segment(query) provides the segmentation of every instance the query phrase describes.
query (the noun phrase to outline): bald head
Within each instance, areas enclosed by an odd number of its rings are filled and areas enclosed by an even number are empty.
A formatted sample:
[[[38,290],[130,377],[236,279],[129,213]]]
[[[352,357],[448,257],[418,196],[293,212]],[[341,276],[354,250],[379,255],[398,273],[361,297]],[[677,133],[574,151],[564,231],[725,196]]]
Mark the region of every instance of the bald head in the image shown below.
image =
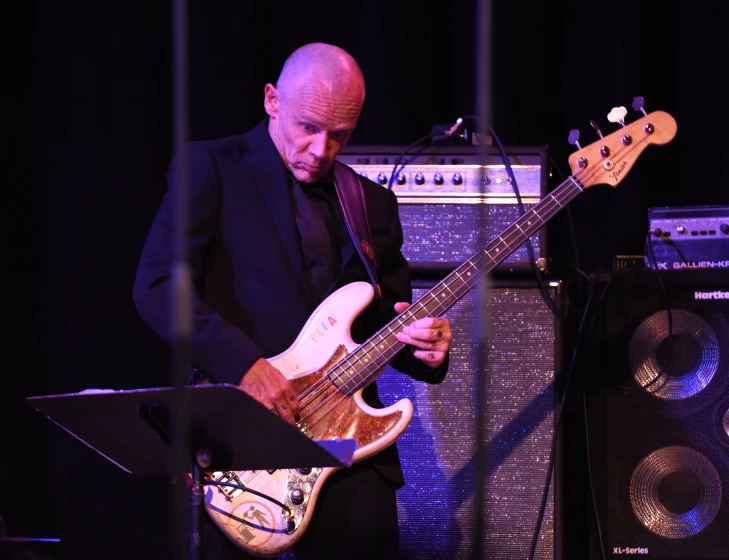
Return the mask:
[[[303,82],[309,81],[315,78],[331,82],[335,86],[342,88],[350,87],[360,91],[364,102],[365,87],[363,74],[355,59],[346,51],[334,45],[323,43],[310,43],[295,50],[287,59],[284,64],[276,85],[277,89],[284,95],[295,90]]]
[[[304,182],[316,182],[329,170],[339,152],[347,142],[357,123],[365,97],[364,79],[360,67],[351,55],[337,46],[321,43],[311,43],[298,48],[286,60],[275,86],[269,83],[264,89],[264,106],[269,116],[269,133],[285,165],[298,180]]]

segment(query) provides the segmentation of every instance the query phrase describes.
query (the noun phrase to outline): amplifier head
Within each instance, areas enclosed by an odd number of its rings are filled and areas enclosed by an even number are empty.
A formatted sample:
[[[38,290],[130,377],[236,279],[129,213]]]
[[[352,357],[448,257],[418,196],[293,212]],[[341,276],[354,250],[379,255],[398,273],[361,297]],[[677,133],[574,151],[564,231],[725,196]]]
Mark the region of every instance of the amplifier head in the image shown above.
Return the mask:
[[[397,195],[405,238],[403,252],[413,271],[447,271],[459,265],[497,236],[519,217],[518,199],[500,153],[492,147],[470,146],[429,146],[404,153],[407,148],[400,146],[346,146],[337,158],[362,175],[393,191]],[[505,148],[525,210],[540,201],[547,191],[549,154],[546,146]],[[530,269],[531,263],[527,246],[523,245],[503,261],[497,270]],[[546,260],[545,232],[543,228],[531,241],[538,264],[543,267]]]
[[[659,270],[712,269],[729,269],[729,206],[716,206],[667,207],[648,208],[649,233],[646,239],[645,262],[647,267],[653,269],[657,266]]]

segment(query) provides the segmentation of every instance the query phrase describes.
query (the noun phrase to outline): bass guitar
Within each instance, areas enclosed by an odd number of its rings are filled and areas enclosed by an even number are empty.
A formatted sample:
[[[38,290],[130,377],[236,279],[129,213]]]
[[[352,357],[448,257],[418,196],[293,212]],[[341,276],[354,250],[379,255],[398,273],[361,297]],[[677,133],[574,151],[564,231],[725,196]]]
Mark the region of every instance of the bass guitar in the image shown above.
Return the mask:
[[[362,399],[362,389],[375,380],[404,345],[396,339],[396,332],[418,318],[441,315],[475,286],[480,277],[491,270],[541,228],[574,198],[586,189],[599,184],[618,186],[647,146],[670,143],[677,131],[676,120],[666,112],[658,111],[647,114],[638,106],[643,116],[628,125],[623,120],[627,111],[620,106],[608,114],[608,120],[621,124],[620,128],[581,149],[573,130],[570,141],[579,148],[569,158],[572,175],[481,249],[365,342],[358,345],[351,338],[350,329],[354,321],[373,300],[374,292],[370,283],[358,282],[344,286],[323,301],[308,320],[295,341],[288,349],[270,360],[290,381],[300,401],[299,430],[315,440],[353,438],[358,444],[352,461],[358,462],[375,454],[395,442],[407,427],[413,415],[413,404],[406,398],[384,409],[372,409]],[[223,533],[248,554],[260,557],[274,557],[293,547],[307,529],[323,485],[336,467],[250,471],[209,472],[205,481],[205,509]]]

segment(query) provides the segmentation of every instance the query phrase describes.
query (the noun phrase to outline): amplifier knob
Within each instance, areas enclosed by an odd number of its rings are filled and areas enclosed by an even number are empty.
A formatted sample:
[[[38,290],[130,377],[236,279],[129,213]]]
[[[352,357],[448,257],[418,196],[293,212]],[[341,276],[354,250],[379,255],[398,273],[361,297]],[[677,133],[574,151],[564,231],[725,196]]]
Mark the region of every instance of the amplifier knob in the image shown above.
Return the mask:
[[[720,231],[725,234],[729,234],[729,224],[725,223],[721,223],[719,227]]]
[[[423,173],[417,173],[415,176],[415,183],[418,185],[423,185],[425,181],[425,177],[424,177]]]
[[[360,172],[360,174],[362,177],[368,178],[368,176],[367,172],[364,171]]]
[[[453,184],[458,185],[462,184],[463,180],[462,175],[459,173],[455,173],[452,180],[453,182]]]
[[[406,183],[407,178],[405,174],[403,173],[398,173],[396,177],[396,181],[398,185],[402,185]]]
[[[679,234],[685,234],[689,231],[682,225],[678,225],[680,226],[676,226],[676,232]]]
[[[435,173],[434,178],[434,183],[437,185],[442,185],[444,181],[443,175],[442,174],[438,172],[439,173]]]
[[[380,172],[377,177],[377,182],[381,185],[385,185],[387,182],[387,176],[384,172]]]

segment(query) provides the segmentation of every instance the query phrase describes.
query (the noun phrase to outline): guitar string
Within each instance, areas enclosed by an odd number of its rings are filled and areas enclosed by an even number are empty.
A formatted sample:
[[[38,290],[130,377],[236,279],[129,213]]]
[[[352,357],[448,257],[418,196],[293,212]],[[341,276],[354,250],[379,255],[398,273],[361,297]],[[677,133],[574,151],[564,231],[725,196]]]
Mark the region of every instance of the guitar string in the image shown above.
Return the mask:
[[[485,259],[487,264],[504,254],[499,245],[499,240],[506,250],[506,258],[527,238],[535,233],[585,188],[581,182],[586,178],[592,178],[598,174],[603,173],[604,167],[598,163],[593,166],[579,170],[565,180],[542,202],[531,208],[507,229],[440,282],[438,290],[432,290],[378,332],[366,342],[359,346],[336,364],[319,380],[306,389],[299,397],[302,409],[312,405],[318,397],[323,396],[320,402],[299,421],[309,420],[326,405],[330,406],[316,419],[307,424],[308,428],[314,426],[362,385],[362,381],[369,379],[372,374],[385,368],[394,355],[401,350],[404,344],[396,342],[390,343],[386,350],[389,355],[385,360],[379,359],[371,360],[369,352],[380,343],[374,344],[375,338],[383,342],[387,337],[392,335],[414,316],[424,310],[443,312],[473,288],[472,284],[486,268],[481,271],[474,261],[480,266]],[[462,281],[462,273],[454,274],[461,269],[467,270],[472,268],[480,272],[467,279],[457,291],[462,291],[459,295],[449,298],[447,303],[437,305],[435,309],[429,310],[428,306],[437,298],[435,292],[440,292],[441,288],[450,289],[448,285],[453,275]],[[648,140],[653,134],[647,134],[640,139],[626,146],[621,143],[621,147],[611,159],[619,159],[623,154],[634,150]],[[354,380],[354,387],[343,392],[336,386],[335,381],[348,376],[343,384],[346,388],[349,381]],[[367,374],[358,380],[355,375],[348,374],[348,370],[358,370],[351,363],[352,359],[360,364],[359,371]],[[531,224],[529,220],[532,215],[536,217],[540,223]],[[519,222],[527,222],[526,230],[519,226]],[[334,392],[327,396],[323,395],[332,388]],[[497,253],[497,257],[490,255],[489,249]],[[361,353],[367,357],[367,361],[362,362]],[[334,370],[341,371],[332,377]],[[381,334],[385,330],[389,331],[387,335]],[[543,216],[537,211],[544,211]],[[386,354],[382,351],[380,358]],[[423,300],[428,298],[427,305]],[[369,344],[370,350],[366,350]]]

